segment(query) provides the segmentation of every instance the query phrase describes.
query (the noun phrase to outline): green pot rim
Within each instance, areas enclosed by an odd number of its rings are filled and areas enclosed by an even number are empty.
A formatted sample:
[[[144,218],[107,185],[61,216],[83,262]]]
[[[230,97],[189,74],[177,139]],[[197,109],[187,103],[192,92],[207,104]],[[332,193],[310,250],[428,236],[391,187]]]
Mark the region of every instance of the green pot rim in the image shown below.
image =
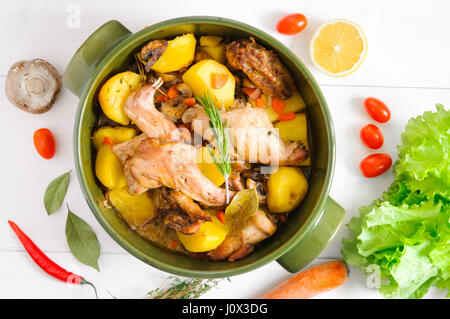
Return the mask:
[[[95,217],[110,236],[127,251],[142,261],[159,269],[173,274],[190,277],[212,278],[227,277],[244,273],[260,267],[278,258],[288,251],[312,231],[322,215],[327,199],[334,171],[335,155],[334,129],[328,107],[320,88],[307,68],[293,52],[276,39],[261,30],[241,22],[225,18],[208,16],[188,16],[167,20],[145,28],[131,35],[123,40],[108,53],[99,63],[90,76],[80,100],[75,119],[74,138],[74,157],[77,173],[84,196]],[[283,52],[288,59],[300,70],[313,89],[325,116],[329,146],[328,165],[320,198],[317,202],[313,212],[303,226],[289,239],[274,250],[255,262],[228,270],[215,271],[209,270],[192,270],[164,263],[153,257],[148,255],[127,243],[114,229],[110,228],[100,212],[94,199],[87,188],[84,169],[81,164],[80,151],[80,125],[88,98],[95,93],[92,89],[92,85],[100,72],[108,63],[112,57],[118,54],[131,43],[145,37],[148,32],[170,26],[188,23],[204,23],[228,26],[263,39],[272,45],[274,50]]]

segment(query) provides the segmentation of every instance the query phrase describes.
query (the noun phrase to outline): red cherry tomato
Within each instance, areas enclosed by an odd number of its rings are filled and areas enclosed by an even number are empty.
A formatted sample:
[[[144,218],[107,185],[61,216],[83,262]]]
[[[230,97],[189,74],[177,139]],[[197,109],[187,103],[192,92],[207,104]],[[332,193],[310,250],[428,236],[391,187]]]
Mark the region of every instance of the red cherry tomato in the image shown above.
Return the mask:
[[[368,156],[362,160],[360,164],[360,168],[364,176],[370,178],[376,177],[382,174],[390,168],[392,164],[392,159],[388,154],[381,153],[377,154],[373,154]]]
[[[45,128],[42,128],[34,132],[33,139],[35,147],[37,151],[43,158],[48,159],[49,159],[53,157],[55,153],[55,141],[53,135],[50,130],[49,130]]]
[[[376,121],[380,123],[384,123],[390,120],[391,114],[389,108],[381,101],[375,98],[371,97],[365,99],[364,104],[366,110],[371,117]]]
[[[287,35],[293,35],[298,33],[305,29],[307,25],[307,19],[303,14],[297,13],[293,13],[295,14],[290,14],[286,16],[279,20],[276,27],[278,31],[282,34]]]
[[[381,131],[377,126],[372,124],[368,124],[361,129],[360,134],[361,141],[368,147],[372,149],[378,149],[383,145],[384,139],[383,135]]]

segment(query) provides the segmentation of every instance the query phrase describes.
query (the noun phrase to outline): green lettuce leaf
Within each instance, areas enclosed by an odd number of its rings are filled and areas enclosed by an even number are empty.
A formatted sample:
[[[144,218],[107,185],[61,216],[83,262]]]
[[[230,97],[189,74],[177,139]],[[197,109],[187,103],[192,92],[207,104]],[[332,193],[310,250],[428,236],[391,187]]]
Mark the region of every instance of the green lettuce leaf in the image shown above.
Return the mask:
[[[394,165],[394,170],[397,180],[401,180],[408,184],[409,189],[413,192],[418,191],[423,194],[433,198],[435,194],[439,194],[446,198],[450,198],[450,111],[445,110],[443,106],[439,104],[436,106],[437,112],[426,111],[423,115],[409,120],[404,132],[402,134],[402,145],[398,146],[399,158]]]
[[[409,120],[402,137],[402,145],[398,146],[399,158],[394,165],[395,180],[382,196],[369,205],[360,208],[360,215],[352,219],[347,226],[353,234],[353,238],[345,238],[342,243],[342,253],[346,262],[350,265],[358,266],[367,273],[372,265],[378,266],[382,278],[380,292],[387,298],[422,298],[431,286],[450,290],[450,112],[445,110],[442,105],[437,105],[437,112],[426,112],[422,115]]]

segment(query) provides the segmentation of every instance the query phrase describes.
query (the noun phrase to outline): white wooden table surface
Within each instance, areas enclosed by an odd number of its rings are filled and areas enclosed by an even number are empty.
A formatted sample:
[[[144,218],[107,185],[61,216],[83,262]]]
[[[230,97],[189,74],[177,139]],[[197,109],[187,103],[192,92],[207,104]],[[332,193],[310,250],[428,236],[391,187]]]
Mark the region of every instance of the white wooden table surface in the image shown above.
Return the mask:
[[[367,204],[380,195],[392,181],[392,172],[371,180],[363,178],[358,169],[359,161],[371,152],[359,142],[359,129],[371,121],[363,109],[362,102],[365,97],[374,96],[386,102],[393,112],[390,123],[380,125],[386,140],[381,151],[389,153],[396,159],[396,146],[400,141],[400,134],[409,118],[433,109],[438,101],[450,107],[450,2],[443,0],[428,1],[408,0],[403,1],[313,0],[275,1],[271,0],[247,1],[238,0],[218,1],[211,0],[191,1],[168,0],[160,1],[126,1],[58,0],[36,1],[15,0],[1,2],[0,17],[0,36],[2,43],[0,54],[0,87],[4,87],[5,77],[10,65],[21,59],[43,58],[54,64],[61,74],[76,49],[96,28],[111,19],[117,19],[134,32],[148,25],[171,18],[192,15],[221,16],[242,21],[259,28],[276,37],[294,51],[310,69],[321,86],[333,116],[337,142],[337,161],[331,194],[347,211],[347,221],[356,214],[359,206]],[[100,297],[109,298],[106,288],[119,298],[141,298],[146,292],[159,286],[168,274],[148,266],[126,252],[103,230],[90,211],[82,195],[78,181],[73,173],[66,199],[72,210],[92,226],[100,240],[102,253],[99,260],[101,272],[80,264],[70,253],[64,235],[66,210],[62,209],[48,218],[42,201],[45,188],[54,177],[73,168],[72,142],[73,120],[79,99],[64,88],[53,110],[42,115],[28,114],[10,105],[1,89],[0,100],[0,247],[0,298],[90,298],[94,295],[89,287],[69,287],[47,276],[32,262],[5,221],[12,219],[56,262],[73,271],[80,273],[100,287]],[[313,67],[309,57],[308,46],[314,30],[322,23],[335,18],[351,19],[361,25],[368,39],[369,48],[366,60],[358,71],[344,78],[333,78],[322,74]],[[231,278],[231,282],[224,281],[216,288],[204,296],[211,298],[255,298],[291,275],[273,262],[247,274]],[[364,275],[352,268],[349,283],[319,297],[324,298],[381,298],[377,290],[368,288]],[[33,146],[32,133],[41,126],[51,129],[57,141],[57,154],[52,160],[45,160],[38,156]],[[294,36],[278,35],[275,29],[276,23],[284,14],[301,11],[309,18],[309,26],[301,33]],[[342,229],[332,244],[324,251],[316,262],[326,259],[340,258],[341,239],[348,234],[346,229]],[[66,22],[73,7],[80,9],[80,28],[68,28]],[[426,297],[444,297],[443,291],[432,289]]]

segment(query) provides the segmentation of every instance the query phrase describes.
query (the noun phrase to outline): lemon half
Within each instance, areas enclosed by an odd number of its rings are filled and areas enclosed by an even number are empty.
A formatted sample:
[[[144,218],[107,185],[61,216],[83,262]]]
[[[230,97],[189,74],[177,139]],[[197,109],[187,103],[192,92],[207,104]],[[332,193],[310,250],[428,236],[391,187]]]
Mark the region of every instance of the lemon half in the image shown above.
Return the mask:
[[[327,22],[319,27],[312,38],[310,46],[310,55],[313,63],[318,69],[327,74],[335,77],[348,75],[355,71],[361,64],[365,57],[368,47],[366,38],[361,28],[356,23],[346,20],[340,19]]]

